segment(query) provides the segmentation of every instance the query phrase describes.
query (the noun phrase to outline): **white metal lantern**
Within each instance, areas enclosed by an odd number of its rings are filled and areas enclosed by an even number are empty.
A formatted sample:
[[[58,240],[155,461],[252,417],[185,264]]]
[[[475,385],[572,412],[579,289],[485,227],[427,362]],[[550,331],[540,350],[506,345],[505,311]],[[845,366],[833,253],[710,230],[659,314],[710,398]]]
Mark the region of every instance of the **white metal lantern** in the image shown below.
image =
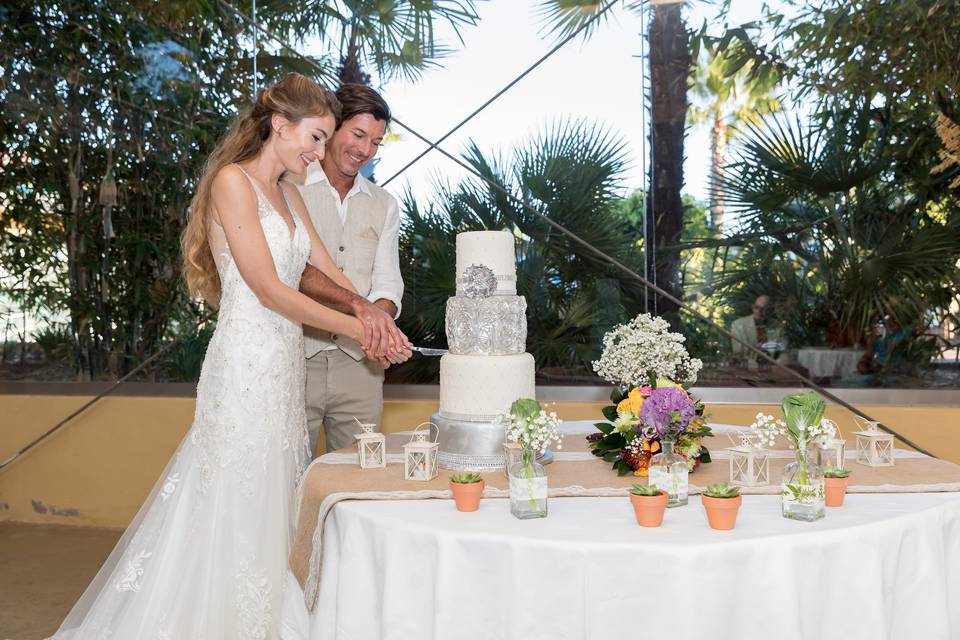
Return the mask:
[[[376,424],[361,423],[361,432],[355,435],[357,444],[360,468],[364,469],[373,468],[382,468],[386,466],[385,443],[385,436],[381,433],[374,431]]]
[[[769,454],[765,449],[748,444],[744,444],[727,449],[730,455],[729,462],[730,483],[742,486],[760,486],[769,484]]]
[[[846,440],[842,439],[830,438],[816,443],[817,465],[823,467],[833,467],[839,469],[844,469],[845,445]]]
[[[431,427],[436,428],[432,423],[421,423],[415,430],[409,443],[403,445],[404,457],[404,476],[406,480],[428,481],[438,476],[438,457],[439,443],[431,437]],[[428,427],[426,431],[420,430],[424,426]]]
[[[856,461],[862,464],[873,467],[894,466],[894,435],[881,431],[878,427],[880,423],[875,421],[868,421],[855,415],[855,420],[862,430],[856,432]]]
[[[838,425],[833,421],[825,418],[823,421],[829,427],[827,434],[815,440],[814,447],[816,450],[816,462],[818,466],[825,467],[831,467],[839,469],[844,469],[845,449],[845,440],[839,437],[840,433]]]

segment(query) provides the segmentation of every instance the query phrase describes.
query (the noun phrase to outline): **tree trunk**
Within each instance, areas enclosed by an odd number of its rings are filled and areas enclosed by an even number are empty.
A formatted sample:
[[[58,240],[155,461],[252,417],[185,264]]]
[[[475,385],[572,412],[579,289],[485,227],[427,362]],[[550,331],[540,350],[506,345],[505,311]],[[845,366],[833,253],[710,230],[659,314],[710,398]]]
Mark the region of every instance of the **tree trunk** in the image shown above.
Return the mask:
[[[355,45],[351,43],[347,49],[347,53],[342,57],[338,73],[339,80],[341,84],[352,83],[369,85],[371,80],[370,75],[363,71],[359,58],[357,49]]]
[[[658,286],[677,298],[682,298],[680,253],[678,247],[683,226],[683,208],[682,199],[685,120],[688,108],[687,87],[691,64],[687,30],[683,19],[681,3],[655,4],[649,34],[651,81],[652,127],[651,136],[652,162],[651,171],[652,175],[648,216],[651,250],[646,252],[649,270]],[[653,311],[676,326],[679,320],[677,304],[655,294]]]
[[[715,115],[711,136],[711,160],[710,183],[710,225],[715,234],[719,235],[721,233],[724,215],[724,208],[722,186],[722,172],[725,161],[725,151],[727,143],[727,125],[719,110]]]

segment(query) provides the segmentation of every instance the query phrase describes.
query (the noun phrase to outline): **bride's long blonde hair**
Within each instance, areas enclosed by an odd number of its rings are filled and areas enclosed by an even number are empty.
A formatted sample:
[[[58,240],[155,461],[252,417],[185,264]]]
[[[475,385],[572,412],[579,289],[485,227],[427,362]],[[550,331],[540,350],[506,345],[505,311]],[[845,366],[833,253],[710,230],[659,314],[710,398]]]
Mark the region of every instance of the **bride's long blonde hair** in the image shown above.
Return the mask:
[[[271,117],[276,112],[294,124],[307,117],[320,117],[332,113],[339,122],[340,105],[334,93],[325,89],[301,74],[291,72],[279,82],[258,92],[254,105],[250,111],[237,117],[226,134],[206,161],[196,192],[191,202],[189,219],[181,238],[183,273],[190,295],[203,297],[207,302],[215,306],[220,302],[221,283],[207,238],[212,182],[220,170],[227,165],[246,161],[257,156],[270,136],[272,126]]]

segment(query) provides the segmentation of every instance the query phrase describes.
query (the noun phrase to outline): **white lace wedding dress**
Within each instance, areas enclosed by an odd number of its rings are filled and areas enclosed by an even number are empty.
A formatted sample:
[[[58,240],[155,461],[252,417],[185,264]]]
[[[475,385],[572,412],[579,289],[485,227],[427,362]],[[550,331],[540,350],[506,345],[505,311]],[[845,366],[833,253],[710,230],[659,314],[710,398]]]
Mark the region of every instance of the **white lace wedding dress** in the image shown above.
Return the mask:
[[[304,402],[304,364],[302,326],[262,306],[238,273],[221,228],[214,223],[210,236],[223,289],[216,330],[208,347],[198,385],[194,423],[126,533],[54,637],[59,640],[213,640],[268,639],[278,637],[288,552],[292,537],[295,487],[309,459]],[[294,233],[254,184],[258,196],[260,220],[281,281],[296,288],[310,251],[309,237],[296,214]]]

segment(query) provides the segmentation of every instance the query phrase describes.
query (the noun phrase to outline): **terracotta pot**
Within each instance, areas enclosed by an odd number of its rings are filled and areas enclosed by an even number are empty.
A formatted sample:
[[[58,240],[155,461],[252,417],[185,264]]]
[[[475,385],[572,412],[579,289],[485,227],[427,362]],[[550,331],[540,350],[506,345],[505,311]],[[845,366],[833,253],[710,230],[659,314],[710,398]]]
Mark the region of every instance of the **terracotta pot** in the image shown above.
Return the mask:
[[[631,493],[629,497],[633,506],[637,522],[640,526],[649,527],[658,527],[661,525],[669,498],[667,492],[661,490],[659,494],[654,496],[646,496],[636,495]]]
[[[458,511],[465,512],[472,512],[477,511],[485,483],[481,479],[479,482],[467,484],[450,482],[450,486],[456,505]]]
[[[717,530],[730,530],[734,528],[738,512],[742,502],[742,496],[738,496],[734,498],[715,498],[701,494],[701,500],[706,512],[710,527]]]
[[[834,478],[824,477],[825,499],[825,505],[831,507],[839,507],[843,504],[848,485],[849,477],[839,478]]]

